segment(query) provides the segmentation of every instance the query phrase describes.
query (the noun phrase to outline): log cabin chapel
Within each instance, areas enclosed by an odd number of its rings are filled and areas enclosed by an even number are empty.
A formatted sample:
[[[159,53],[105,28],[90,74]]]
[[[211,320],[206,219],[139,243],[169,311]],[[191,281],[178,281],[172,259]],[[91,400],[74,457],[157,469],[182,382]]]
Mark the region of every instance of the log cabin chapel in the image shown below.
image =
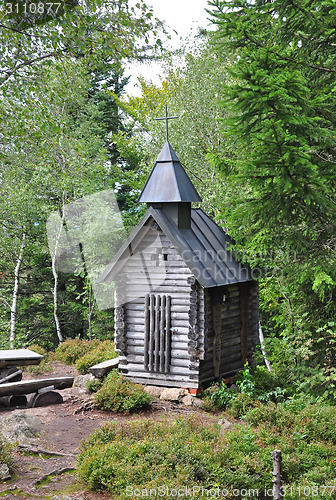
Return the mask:
[[[199,208],[192,208],[190,204],[202,202],[200,197],[168,141],[168,118],[166,113],[167,139],[140,195],[139,202],[147,203],[147,212],[122,246],[99,280],[108,283],[115,282],[115,343],[119,358],[119,371],[134,382],[170,387],[184,387],[194,393],[216,381],[229,378],[242,368],[246,360],[250,361],[255,347],[258,342],[258,283],[252,279],[251,271],[238,262],[227,248],[231,241],[224,231]]]

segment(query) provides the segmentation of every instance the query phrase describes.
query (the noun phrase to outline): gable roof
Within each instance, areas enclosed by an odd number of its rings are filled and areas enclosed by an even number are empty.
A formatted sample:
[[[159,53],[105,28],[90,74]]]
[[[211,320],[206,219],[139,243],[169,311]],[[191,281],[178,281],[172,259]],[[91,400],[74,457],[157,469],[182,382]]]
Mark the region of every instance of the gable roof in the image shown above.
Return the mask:
[[[200,209],[191,209],[191,229],[179,229],[164,213],[161,209],[150,207],[142,219],[127,239],[100,277],[98,282],[106,282],[110,283],[132,255],[136,253],[136,248],[149,228],[145,223],[153,218],[183,259],[199,283],[206,288],[227,285],[240,282],[252,281],[251,271],[235,260],[231,252],[227,250],[227,246],[233,243],[223,230]]]
[[[155,203],[168,202],[198,202],[202,201],[196,190],[180,162],[176,154],[167,140],[163,147],[139,197],[139,202]]]

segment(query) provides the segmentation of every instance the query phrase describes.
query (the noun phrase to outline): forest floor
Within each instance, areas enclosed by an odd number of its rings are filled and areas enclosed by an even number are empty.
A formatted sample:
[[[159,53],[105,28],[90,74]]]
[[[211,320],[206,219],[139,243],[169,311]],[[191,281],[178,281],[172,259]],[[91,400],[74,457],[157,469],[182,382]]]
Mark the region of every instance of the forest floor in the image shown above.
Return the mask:
[[[174,418],[178,415],[185,414],[199,414],[202,419],[218,419],[218,416],[210,415],[197,408],[160,401],[155,401],[149,410],[140,414],[128,415],[119,415],[94,409],[87,411],[83,411],[82,407],[90,400],[90,396],[80,388],[75,387],[61,391],[64,402],[60,404],[37,408],[7,409],[0,409],[0,416],[9,415],[14,411],[21,412],[42,422],[42,429],[37,438],[24,445],[15,445],[14,450],[14,467],[15,473],[11,479],[4,483],[0,483],[0,498],[13,499],[37,498],[61,500],[64,496],[84,500],[103,500],[112,498],[111,496],[88,491],[76,476],[76,460],[80,447],[80,443],[105,422],[110,421],[126,421],[139,418],[156,419],[163,417]],[[60,363],[53,363],[52,370],[44,374],[35,375],[25,372],[23,379],[59,376],[76,376],[77,372],[73,367],[64,365]]]

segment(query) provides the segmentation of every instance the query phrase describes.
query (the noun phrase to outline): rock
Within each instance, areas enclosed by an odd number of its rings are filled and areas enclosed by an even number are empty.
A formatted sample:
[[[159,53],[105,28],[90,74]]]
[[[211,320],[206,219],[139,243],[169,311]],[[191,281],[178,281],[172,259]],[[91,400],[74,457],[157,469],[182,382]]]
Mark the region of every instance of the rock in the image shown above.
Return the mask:
[[[10,479],[11,479],[11,475],[8,467],[7,464],[0,464],[0,481],[6,481]]]
[[[162,391],[163,393],[164,388],[155,386],[154,386],[149,385],[144,387],[144,391],[150,396],[160,398]]]
[[[28,415],[21,410],[16,410],[8,415],[2,416],[0,418],[0,434],[7,440],[12,443],[26,444],[37,438],[42,429],[43,425],[42,421],[37,417]]]
[[[233,424],[228,420],[224,418],[223,418],[219,420],[218,423],[221,427],[221,430],[224,430],[230,428]]]
[[[187,406],[193,406],[194,402],[194,398],[195,399],[191,394],[186,394],[188,395],[183,396],[181,400],[182,403]]]
[[[193,406],[199,408],[201,408],[203,405],[203,400],[197,397],[194,397]]]
[[[234,392],[234,393],[238,393],[239,391],[239,389],[237,385],[233,383],[233,384],[230,385],[230,390]]]
[[[159,399],[164,400],[176,402],[180,402],[185,395],[189,393],[186,389],[178,388],[164,388]]]
[[[86,383],[91,380],[95,380],[96,378],[91,374],[87,374],[85,375],[79,375],[75,378],[74,383],[74,387],[78,389],[80,391],[78,392],[88,393],[86,386]]]

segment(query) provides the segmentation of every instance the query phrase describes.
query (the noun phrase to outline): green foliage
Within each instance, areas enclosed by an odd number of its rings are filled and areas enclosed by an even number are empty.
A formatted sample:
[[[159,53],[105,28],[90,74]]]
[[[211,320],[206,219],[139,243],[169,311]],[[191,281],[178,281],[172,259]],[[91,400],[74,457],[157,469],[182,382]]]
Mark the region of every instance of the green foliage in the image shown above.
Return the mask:
[[[100,362],[115,358],[118,356],[115,350],[113,341],[106,340],[101,342],[99,340],[98,342],[90,341],[90,343],[94,342],[95,345],[91,348],[90,346],[89,352],[82,356],[76,361],[75,365],[79,372],[84,374],[87,373],[90,367]]]
[[[305,0],[294,2],[287,0],[260,0],[253,2],[236,0],[210,2],[214,21],[218,28],[214,35],[216,49],[234,56],[235,62],[230,66],[231,80],[224,85],[225,93],[223,104],[230,112],[222,130],[224,138],[234,137],[240,152],[234,160],[227,181],[230,185],[222,207],[222,217],[230,233],[235,239],[237,250],[252,267],[256,266],[260,271],[260,285],[261,321],[265,331],[267,352],[279,379],[286,380],[289,389],[311,391],[315,394],[333,398],[335,381],[336,351],[333,335],[326,326],[335,319],[336,276],[334,236],[335,232],[335,142],[336,110],[334,97],[335,87],[335,51],[336,31],[334,22],[335,6],[333,1]],[[213,166],[220,165],[221,157],[213,159]]]
[[[281,448],[283,456],[282,468],[285,489],[292,487],[291,496],[297,500],[301,497],[299,487],[314,488],[319,487],[320,495],[315,498],[322,498],[322,488],[335,486],[334,461],[336,448],[334,415],[328,406],[312,405],[305,410],[293,414],[290,410],[272,403],[266,406],[259,403],[258,407],[250,410],[247,414],[248,425],[235,425],[225,432],[215,423],[210,423],[198,417],[151,421],[111,422],[95,432],[88,440],[82,443],[78,464],[80,478],[92,489],[105,491],[121,499],[131,495],[126,486],[141,490],[155,488],[164,485],[170,490],[192,485],[209,489],[218,487],[227,490],[226,498],[236,498],[236,490],[260,490],[254,496],[265,500],[265,488],[272,490],[272,464],[271,453],[276,448]],[[194,498],[204,498],[199,489]],[[325,427],[330,430],[325,434]]]
[[[34,352],[43,355],[43,359],[38,365],[34,365],[22,367],[22,369],[30,373],[37,374],[44,373],[52,370],[52,362],[55,358],[55,353],[51,351],[48,352],[45,348],[37,344],[32,345],[26,346]]]
[[[252,370],[246,361],[243,369],[235,376],[235,384],[228,387],[223,380],[221,384],[215,384],[206,390],[204,396],[205,409],[209,411],[213,409],[221,410],[225,409],[236,417],[241,417],[245,415],[249,408],[256,406],[259,402],[266,403],[273,401],[283,401],[288,391],[283,388],[278,386],[278,381],[273,372],[269,372],[263,367],[258,366]]]
[[[110,411],[117,413],[128,413],[133,411],[137,411],[147,405],[150,401],[150,396],[145,393],[143,386],[133,383],[126,379],[116,370],[112,370],[112,372],[108,374],[101,388],[94,395],[95,406],[103,410]]]

